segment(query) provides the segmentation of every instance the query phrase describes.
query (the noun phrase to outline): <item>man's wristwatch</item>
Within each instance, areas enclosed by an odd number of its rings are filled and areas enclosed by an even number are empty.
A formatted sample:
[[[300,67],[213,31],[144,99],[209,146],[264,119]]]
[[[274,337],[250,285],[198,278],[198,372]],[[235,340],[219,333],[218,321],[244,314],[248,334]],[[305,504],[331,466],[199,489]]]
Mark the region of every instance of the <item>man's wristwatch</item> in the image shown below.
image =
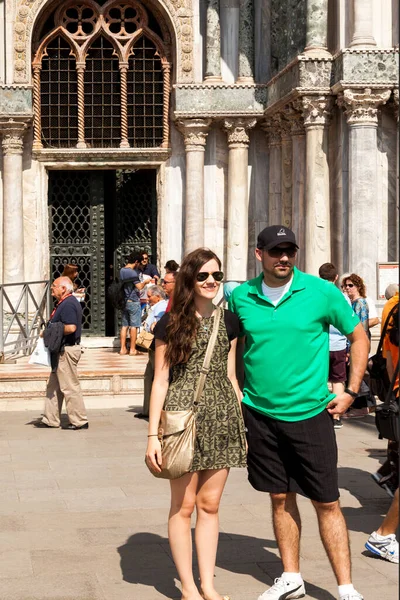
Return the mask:
[[[358,394],[357,393],[353,391],[348,388],[345,388],[344,392],[350,395],[351,397],[356,398],[358,397]]]

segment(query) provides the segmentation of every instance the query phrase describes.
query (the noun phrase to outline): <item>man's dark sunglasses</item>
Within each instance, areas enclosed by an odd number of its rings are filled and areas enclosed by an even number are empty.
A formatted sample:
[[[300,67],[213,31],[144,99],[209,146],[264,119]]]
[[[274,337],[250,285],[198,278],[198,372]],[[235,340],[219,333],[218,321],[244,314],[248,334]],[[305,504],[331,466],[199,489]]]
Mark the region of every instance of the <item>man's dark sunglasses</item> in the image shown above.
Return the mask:
[[[212,273],[200,271],[197,275],[195,279],[199,282],[203,282],[206,281],[209,277],[211,275],[215,281],[219,282],[223,280],[224,275],[222,271],[217,271]]]
[[[289,246],[291,247],[274,247],[268,250],[267,251],[270,256],[274,258],[279,258],[284,254],[288,256],[289,258],[293,258],[296,254],[297,250],[294,246]]]

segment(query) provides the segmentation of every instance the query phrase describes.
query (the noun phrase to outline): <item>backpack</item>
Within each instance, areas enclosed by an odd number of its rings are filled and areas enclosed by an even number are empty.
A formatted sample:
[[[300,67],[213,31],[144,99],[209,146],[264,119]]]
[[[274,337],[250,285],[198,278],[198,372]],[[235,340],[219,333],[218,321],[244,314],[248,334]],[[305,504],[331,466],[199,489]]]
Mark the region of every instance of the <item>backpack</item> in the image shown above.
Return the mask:
[[[115,278],[108,287],[107,292],[107,297],[109,301],[114,308],[118,310],[124,310],[126,305],[126,299],[124,291],[124,282],[118,280],[118,278]]]
[[[383,402],[385,402],[390,386],[390,380],[386,368],[386,360],[383,356],[383,344],[392,315],[398,305],[395,305],[387,316],[381,335],[376,354],[369,358],[367,368],[370,378],[370,387],[372,394],[378,397]]]

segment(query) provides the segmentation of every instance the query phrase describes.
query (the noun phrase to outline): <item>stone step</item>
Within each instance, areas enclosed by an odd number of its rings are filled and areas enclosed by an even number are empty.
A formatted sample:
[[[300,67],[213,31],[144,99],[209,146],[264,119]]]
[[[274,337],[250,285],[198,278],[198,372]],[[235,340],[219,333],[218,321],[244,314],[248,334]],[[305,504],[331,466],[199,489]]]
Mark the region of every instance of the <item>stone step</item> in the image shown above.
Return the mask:
[[[126,395],[143,396],[143,376],[147,361],[147,354],[142,354],[135,356],[121,356],[111,348],[98,348],[94,349],[85,349],[78,366],[79,377],[84,396],[113,396]],[[49,368],[38,365],[30,365],[27,358],[22,358],[15,364],[0,364],[0,400],[28,398],[43,398],[46,389],[46,385],[50,372]]]

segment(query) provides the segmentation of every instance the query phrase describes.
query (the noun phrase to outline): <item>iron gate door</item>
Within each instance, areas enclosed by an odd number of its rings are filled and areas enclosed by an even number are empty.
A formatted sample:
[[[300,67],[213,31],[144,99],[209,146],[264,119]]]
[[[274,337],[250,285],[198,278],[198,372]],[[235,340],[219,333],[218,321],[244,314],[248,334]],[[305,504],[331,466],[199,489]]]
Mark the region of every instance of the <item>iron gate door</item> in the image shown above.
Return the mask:
[[[79,270],[78,281],[79,287],[86,287],[86,295],[83,307],[83,335],[115,335],[118,331],[118,315],[106,300],[106,287],[111,280],[119,274],[119,270],[125,263],[126,256],[132,252],[147,251],[152,261],[156,260],[157,204],[156,193],[156,169],[140,170],[74,171],[49,171],[49,197],[50,251],[51,279],[60,276],[66,263],[76,264]]]
[[[157,217],[156,176],[156,170],[150,169],[142,169],[140,170],[116,170],[115,176],[114,230],[113,268],[114,276],[119,277],[119,269],[126,264],[126,257],[131,253],[145,251],[149,254],[150,262],[156,263]],[[115,311],[112,325],[116,334],[120,330],[121,324],[121,312]]]
[[[82,306],[83,314],[82,334],[87,335],[105,335],[105,301],[104,230],[104,177],[102,171],[49,171],[49,196],[50,256],[51,279],[60,276],[66,263],[78,265],[78,286],[86,288],[85,300]]]
[[[115,186],[115,228],[114,267],[117,277],[119,269],[125,264],[126,256],[132,252],[146,251],[152,261],[156,262],[156,243],[157,221],[156,192],[156,171],[151,169],[143,169],[139,170],[117,170]]]

